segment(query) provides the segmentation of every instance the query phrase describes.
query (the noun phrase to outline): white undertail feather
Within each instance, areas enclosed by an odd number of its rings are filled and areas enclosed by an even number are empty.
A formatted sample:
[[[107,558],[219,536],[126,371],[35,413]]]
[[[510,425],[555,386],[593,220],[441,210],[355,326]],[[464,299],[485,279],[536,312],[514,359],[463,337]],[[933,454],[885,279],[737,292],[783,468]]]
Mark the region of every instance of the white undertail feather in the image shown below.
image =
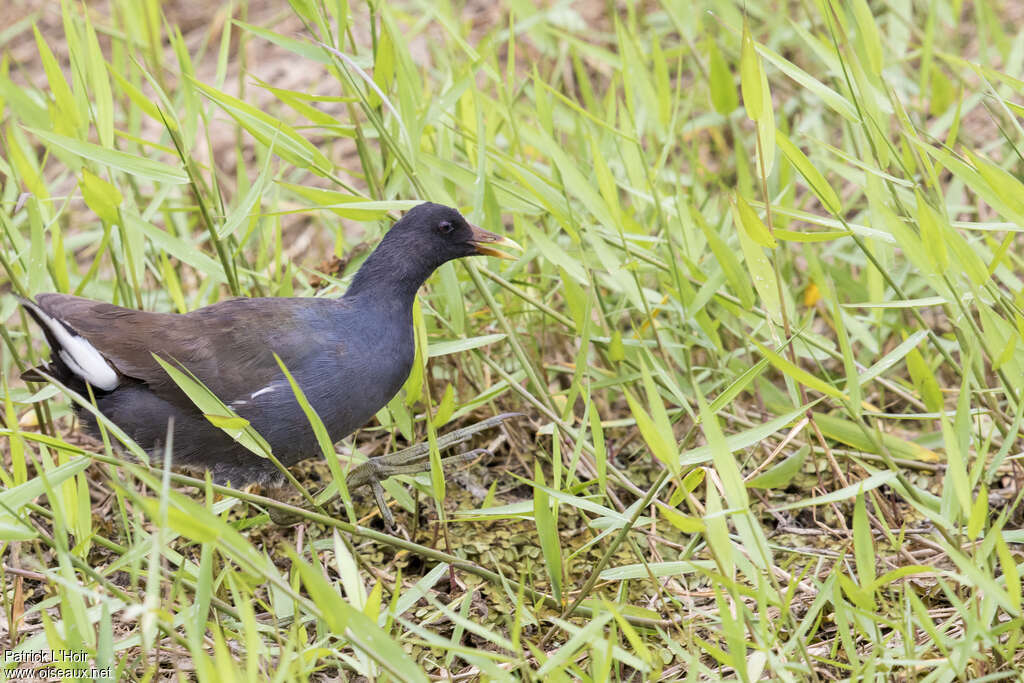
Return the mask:
[[[120,382],[117,373],[97,349],[84,338],[71,332],[62,323],[46,313],[33,303],[26,301],[24,305],[29,306],[45,324],[59,344],[59,348],[53,350],[75,375],[94,387],[106,391],[110,391],[117,387]]]

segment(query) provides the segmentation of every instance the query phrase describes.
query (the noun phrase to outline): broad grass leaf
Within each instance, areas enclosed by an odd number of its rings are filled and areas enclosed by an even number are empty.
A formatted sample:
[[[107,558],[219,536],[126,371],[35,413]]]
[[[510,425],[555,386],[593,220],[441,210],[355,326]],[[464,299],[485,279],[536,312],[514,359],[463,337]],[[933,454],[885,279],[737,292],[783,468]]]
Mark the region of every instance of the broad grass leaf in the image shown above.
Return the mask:
[[[0,156],[0,165],[7,161],[10,165],[7,172],[13,169],[15,179],[24,184],[27,190],[40,199],[47,199],[50,195],[46,182],[44,182],[38,162],[35,157],[32,147],[20,128],[15,126],[8,126],[6,132],[6,159]]]
[[[805,179],[808,185],[828,212],[837,215],[841,213],[842,207],[837,194],[821,173],[795,144],[780,130],[776,130],[776,143],[789,161]]]
[[[805,414],[807,407],[803,406],[739,433],[731,434],[725,437],[725,446],[730,453],[752,446],[768,438],[773,434],[789,426]],[[707,463],[712,457],[711,449],[707,444],[685,452],[681,456],[680,461],[682,466],[689,466]],[[687,478],[691,476],[698,477],[691,473]]]
[[[777,242],[771,232],[747,201],[737,192],[734,196],[734,205],[739,224],[750,238],[759,245],[773,249],[777,246]]]
[[[691,206],[690,213],[695,222],[702,232],[715,257],[717,264],[721,268],[730,287],[740,300],[743,307],[748,309],[753,307],[755,302],[754,291],[741,263],[734,250],[707,222],[697,209]]]
[[[347,640],[351,646],[366,654],[398,680],[426,682],[428,680],[419,667],[390,636],[373,621],[342,598],[334,585],[325,578],[321,570],[315,568],[297,555],[291,548],[285,547],[293,566],[297,571],[313,603],[316,607],[316,612],[335,636]]]
[[[756,122],[763,118],[765,111],[764,105],[765,97],[766,78],[761,64],[757,54],[754,42],[749,30],[749,26],[744,22],[741,41],[740,74],[741,90],[744,104],[748,117]]]
[[[323,153],[302,136],[293,128],[279,119],[246,102],[192,78],[192,84],[208,98],[222,109],[264,146],[271,148],[283,159],[294,165],[326,177],[333,169],[333,165]]]
[[[343,123],[337,118],[315,107],[310,103],[320,101],[325,98],[303,91],[299,91],[276,87],[257,78],[256,82],[262,87],[305,118],[327,130],[335,136],[352,138],[356,136],[356,130],[354,126]]]
[[[87,168],[83,168],[79,185],[84,201],[100,218],[110,224],[120,224],[118,210],[124,198],[116,186],[97,176]]]
[[[599,191],[611,216],[618,218],[620,214],[619,190],[614,176],[605,159],[604,154],[596,138],[591,137],[590,144],[593,167]]]
[[[981,324],[982,339],[986,350],[990,353],[993,370],[1000,370],[1018,387],[1024,385],[1024,354],[1020,348],[1022,335],[1019,329],[982,301],[977,301],[976,304]]]
[[[198,274],[217,283],[227,282],[227,277],[221,262],[212,258],[194,245],[187,242],[181,237],[176,236],[154,225],[126,207],[121,211],[120,215],[127,229],[145,237],[158,251],[165,252],[195,269]],[[144,255],[139,253],[140,258]]]
[[[742,544],[754,566],[766,572],[771,563],[772,554],[761,526],[757,523],[749,509],[750,499],[742,478],[737,461],[734,459],[719,425],[717,416],[709,411],[707,403],[702,394],[697,393],[702,427],[712,454],[712,462],[719,479],[727,502],[730,509],[736,511],[731,517]],[[764,584],[758,583],[759,588],[765,588]],[[713,490],[715,486],[709,485],[708,490]]]
[[[927,409],[932,412],[942,411],[944,402],[939,384],[934,373],[924,358],[921,352],[915,348],[908,352],[905,360],[908,372],[915,387],[924,402]]]
[[[404,402],[406,406],[411,406],[423,397],[423,386],[426,362],[426,354],[428,350],[428,340],[420,300],[416,299],[413,304],[413,324],[415,335],[415,353],[413,365],[403,387],[405,394]]]
[[[114,145],[114,103],[105,60],[93,24],[87,14],[83,18],[84,44],[85,48],[84,67],[89,86],[88,100],[93,110],[93,121],[96,127],[97,135],[102,146],[109,148]]]
[[[1022,595],[1020,573],[1016,560],[1010,550],[1000,530],[992,530],[996,537],[995,547],[1000,566],[1003,573],[1002,577],[1008,598],[1015,609],[1020,611],[1022,607]]]
[[[925,152],[953,174],[959,180],[976,193],[990,206],[1002,215],[1020,225],[1024,225],[1024,215],[1015,209],[1020,199],[1015,197],[1007,201],[998,189],[1004,185],[1001,181],[995,178],[995,174],[989,169],[990,180],[986,178],[978,169],[963,161],[955,155],[947,150],[930,145],[923,141],[914,138],[910,140],[919,149]]]
[[[607,452],[601,419],[596,406],[591,399],[587,396],[591,437],[594,449],[594,455],[600,491],[604,494],[607,490]]]
[[[671,561],[630,564],[606,569],[599,575],[602,581],[621,581],[635,579],[643,580],[650,577],[681,576],[704,573],[715,568],[714,562],[710,560],[694,560],[690,561]]]
[[[613,614],[619,627],[627,639],[632,649],[646,664],[650,665],[654,660],[651,652],[645,643],[644,640],[633,626],[625,617],[623,612],[618,605],[607,601],[604,606],[609,611]],[[641,668],[641,670],[649,671],[650,670]]]
[[[945,542],[940,542],[941,546],[949,556],[965,579],[964,583],[981,592],[1005,610],[1011,617],[1020,618],[1020,608],[1016,602],[1000,584],[993,573],[989,573],[983,563],[979,563],[976,558],[965,554],[958,548],[953,547]]]
[[[499,342],[507,337],[504,333],[491,334],[451,340],[435,342],[430,342],[428,353],[428,358],[434,358],[448,355],[461,353],[470,350],[487,346]]]
[[[797,366],[790,361],[754,340],[751,340],[766,359],[780,371],[794,380],[813,390],[842,401],[849,401],[848,396],[824,380]]]
[[[433,424],[437,427],[441,427],[449,421],[454,412],[456,405],[453,383],[447,383],[442,397],[432,418]]]
[[[130,99],[132,104],[154,121],[165,122],[172,130],[176,130],[174,117],[163,117],[161,111],[151,98],[145,95],[136,85],[132,83],[112,65],[107,64],[108,69],[122,92]]]
[[[59,135],[78,137],[82,135],[82,121],[75,98],[70,87],[65,79],[59,63],[50,48],[46,40],[34,24],[33,29],[37,51],[49,84],[54,100],[50,108],[50,122],[55,133]]]
[[[872,438],[865,433],[865,427],[841,417],[819,413],[815,413],[813,419],[825,436],[867,453],[878,454],[878,448]],[[934,463],[940,460],[939,456],[933,451],[916,443],[887,432],[875,433],[885,448],[896,457]]]
[[[314,207],[319,210],[326,209],[341,217],[357,221],[370,221],[383,219],[389,211],[406,211],[421,203],[420,201],[404,200],[377,201],[343,192],[278,181],[278,185],[313,203]]]
[[[999,196],[1011,211],[1011,216],[1024,216],[1024,184],[1016,177],[987,159],[969,150],[965,151],[975,169],[994,194]]]
[[[544,255],[545,259],[560,267],[579,284],[585,287],[589,285],[589,279],[585,268],[581,260],[572,256],[555,241],[542,231],[527,224],[526,228],[531,245],[537,247]]]
[[[572,660],[576,658],[581,650],[588,645],[595,642],[602,636],[606,625],[614,617],[610,612],[604,611],[594,616],[546,659],[536,671],[537,677],[544,678],[559,673],[565,672]]]
[[[728,115],[738,107],[739,103],[734,77],[715,40],[709,37],[707,41],[707,48],[709,64],[709,86],[712,104],[717,112],[723,115]]]
[[[563,573],[561,550],[556,520],[551,510],[549,499],[539,461],[535,462],[534,495],[533,513],[546,569],[555,599],[561,601],[562,589],[562,571]]]
[[[982,485],[979,490],[970,509],[967,521],[967,538],[973,540],[977,540],[984,529],[985,523],[989,518],[989,502],[988,498],[989,494],[987,486]]]
[[[867,63],[871,73],[877,78],[881,75],[883,64],[883,54],[882,45],[877,25],[871,10],[866,0],[850,0],[850,5],[858,30],[858,42],[867,58]]]
[[[91,464],[91,459],[86,457],[76,457],[63,464],[56,466],[19,485],[0,492],[0,541],[28,540],[37,536],[34,526],[19,521],[11,515],[18,515],[25,505],[36,498],[68,481]]]
[[[756,49],[761,56],[787,76],[812,94],[823,104],[839,114],[850,123],[859,125],[861,121],[857,109],[849,99],[825,85],[820,81],[776,52],[761,44],[756,44]],[[818,41],[809,34],[806,29],[791,20],[791,26],[800,34],[809,40],[811,45],[818,46]],[[831,67],[842,68],[835,60],[831,50],[819,51],[819,55],[824,56],[824,61]]]
[[[808,446],[803,446],[781,461],[759,475],[745,482],[748,488],[756,488],[770,490],[784,490],[801,470],[810,450]]]
[[[305,60],[312,62],[326,65],[331,63],[330,59],[322,48],[307,41],[297,40],[255,25],[233,18],[233,23],[248,32],[292,52]]]
[[[945,239],[945,227],[946,219],[930,206],[920,191],[915,188],[915,194],[917,210],[917,219],[925,252],[929,259],[934,270],[939,272],[947,270],[949,264],[949,256],[948,249]]]
[[[819,506],[847,500],[861,494],[887,484],[895,480],[897,475],[894,471],[883,471],[874,474],[865,479],[832,492],[787,504],[774,508],[775,511],[782,511],[814,506]]]
[[[151,354],[154,359],[164,370],[172,380],[189,398],[214,426],[226,425],[221,428],[233,439],[258,456],[265,458],[271,451],[269,444],[250,426],[248,421],[240,417],[236,413],[186,369],[179,369],[155,354]]]
[[[762,246],[754,240],[743,226],[742,219],[734,203],[732,213],[744,259],[750,278],[765,308],[770,315],[773,322],[781,325],[783,301],[780,296],[780,292],[774,268],[764,253]]]
[[[182,184],[188,182],[188,176],[180,167],[168,165],[151,159],[116,150],[110,149],[91,143],[25,126],[25,129],[47,143],[85,159],[101,164],[135,177],[159,183],[174,184]]]
[[[705,528],[704,535],[712,557],[725,578],[731,581],[734,577],[736,563],[735,552],[729,534],[727,519],[723,513],[721,500],[717,487],[709,484],[706,488],[704,524]]]
[[[270,156],[268,154],[260,173],[241,199],[225,218],[222,224],[217,227],[217,237],[223,239],[233,234],[243,222],[254,217],[252,213],[253,208],[259,204],[271,180],[270,169]]]
[[[302,410],[304,415],[310,424],[322,453],[332,467],[332,473],[337,480],[341,481],[341,472],[333,470],[338,464],[333,442],[328,433],[326,428],[313,407],[308,400],[304,392],[279,356],[274,352],[274,357],[278,365],[288,382],[295,398]]]
[[[866,371],[860,372],[856,378],[858,383],[863,386],[877,378],[896,365],[912,350],[918,346],[929,334],[929,330],[918,330],[869,367]]]
[[[699,518],[690,516],[685,514],[674,508],[658,502],[658,510],[675,528],[684,533],[689,534],[702,533],[705,529],[705,523]]]
[[[855,561],[859,586],[866,592],[870,591],[875,581],[876,574],[875,570],[876,560],[871,528],[867,515],[864,492],[859,492],[854,502],[853,525],[853,536]],[[874,603],[873,594],[870,601]]]
[[[960,435],[961,410],[969,405],[964,394],[970,397],[970,386],[966,374],[963,379],[960,398],[957,407],[957,423],[955,427],[945,412],[940,413],[940,422],[946,456],[946,471],[943,479],[944,501],[951,491],[953,493],[949,501],[957,503],[952,513],[955,520],[967,520],[972,503],[971,492],[972,487],[968,473],[968,442]]]
[[[627,388],[623,391],[638,428],[653,455],[673,471],[677,473],[679,466],[679,456],[674,438],[668,439],[659,426],[657,421],[647,411],[638,399]]]
[[[168,505],[164,513],[167,525],[174,533],[201,544],[213,543],[217,541],[226,530],[227,525],[217,516],[198,513],[197,505],[188,511],[184,511],[173,505]],[[161,519],[160,500],[153,498],[148,498],[141,501],[142,506],[148,516],[152,519],[157,520]]]
[[[395,78],[396,56],[392,37],[387,24],[383,22],[377,37],[373,71],[373,79],[381,92],[388,93]],[[372,106],[380,106],[380,100],[374,92],[369,92],[368,99]]]

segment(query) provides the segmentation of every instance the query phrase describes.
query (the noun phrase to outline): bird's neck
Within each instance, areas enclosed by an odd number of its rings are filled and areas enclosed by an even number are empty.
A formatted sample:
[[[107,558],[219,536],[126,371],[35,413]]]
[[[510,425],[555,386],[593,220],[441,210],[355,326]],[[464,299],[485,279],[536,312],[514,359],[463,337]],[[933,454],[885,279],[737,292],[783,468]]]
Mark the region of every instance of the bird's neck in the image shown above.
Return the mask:
[[[368,300],[374,300],[386,305],[404,308],[411,307],[417,292],[433,270],[417,258],[417,254],[397,249],[397,244],[393,244],[386,236],[383,242],[370,254],[357,272],[343,298],[348,299],[358,298]]]

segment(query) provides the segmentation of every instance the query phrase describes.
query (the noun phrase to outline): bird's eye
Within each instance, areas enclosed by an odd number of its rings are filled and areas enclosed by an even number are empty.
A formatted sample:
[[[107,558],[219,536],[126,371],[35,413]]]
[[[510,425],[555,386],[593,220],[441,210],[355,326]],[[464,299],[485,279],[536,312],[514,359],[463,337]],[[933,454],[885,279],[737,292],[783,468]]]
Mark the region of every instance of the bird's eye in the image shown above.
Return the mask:
[[[444,234],[449,234],[453,231],[454,227],[451,223],[447,221],[442,221],[438,226],[438,231]]]

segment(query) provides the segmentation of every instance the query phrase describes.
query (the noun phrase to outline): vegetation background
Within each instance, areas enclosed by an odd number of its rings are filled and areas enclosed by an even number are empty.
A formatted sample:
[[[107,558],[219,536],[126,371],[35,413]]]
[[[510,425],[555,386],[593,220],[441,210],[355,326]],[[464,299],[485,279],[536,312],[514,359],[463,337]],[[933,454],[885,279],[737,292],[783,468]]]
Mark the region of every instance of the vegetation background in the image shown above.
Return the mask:
[[[3,0],[0,48],[0,285],[13,293],[70,292],[150,310],[187,311],[230,296],[337,296],[365,252],[403,210],[422,198],[460,206],[472,220],[524,243],[526,255],[509,265],[480,260],[446,266],[425,286],[416,315],[420,354],[404,393],[341,449],[340,467],[512,410],[526,415],[472,441],[493,455],[443,478],[440,471],[388,482],[401,533],[385,534],[371,501],[337,497],[339,460],[308,466],[300,476],[322,506],[294,528],[267,523],[268,499],[134,463],[114,424],[101,444],[77,436],[61,389],[20,383],[17,373],[47,353],[11,295],[0,296],[2,382],[0,500],[0,641],[7,650],[74,649],[119,680],[762,680],[1020,680],[1024,674],[1021,584],[1024,381],[1023,154],[1024,3],[1015,0],[526,2],[167,1],[46,2]]]

